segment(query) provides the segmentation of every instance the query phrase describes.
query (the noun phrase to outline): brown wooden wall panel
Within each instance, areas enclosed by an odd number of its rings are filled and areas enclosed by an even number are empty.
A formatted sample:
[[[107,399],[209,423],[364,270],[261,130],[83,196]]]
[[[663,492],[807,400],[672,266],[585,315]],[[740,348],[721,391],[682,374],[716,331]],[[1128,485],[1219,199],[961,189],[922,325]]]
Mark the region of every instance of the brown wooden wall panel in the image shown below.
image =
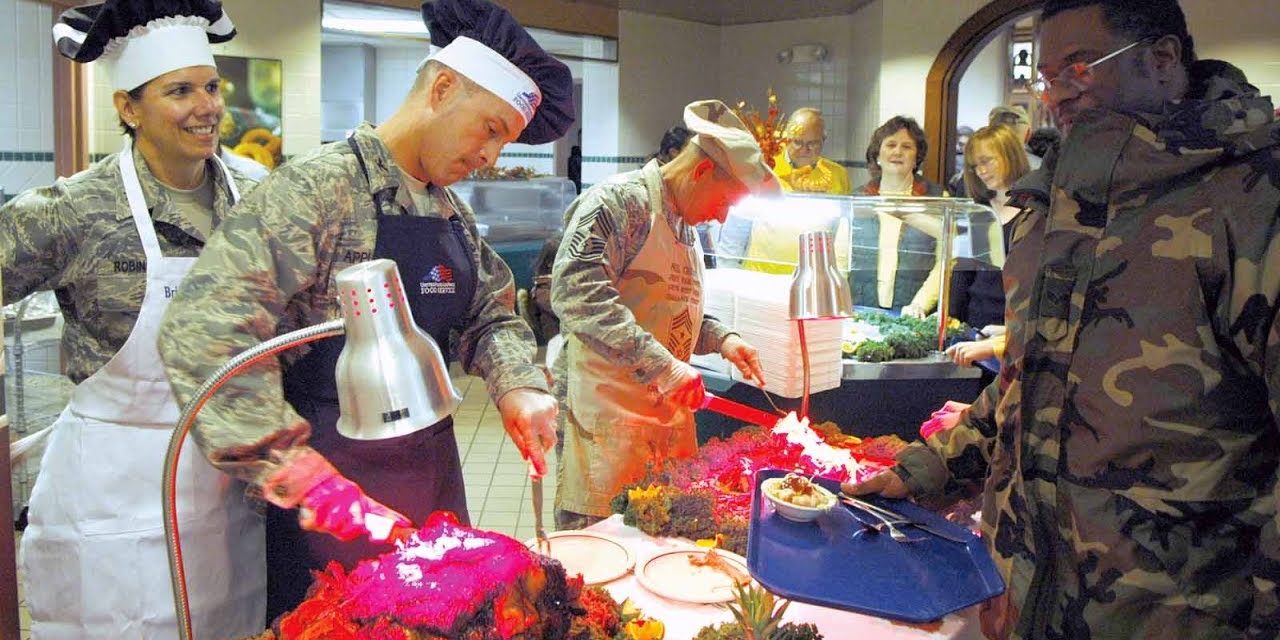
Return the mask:
[[[942,151],[954,149],[956,142],[956,128],[959,82],[968,63],[982,48],[989,36],[1006,25],[1010,20],[1041,8],[1044,0],[993,0],[962,24],[943,47],[928,73],[927,80],[924,129],[930,149],[939,149],[938,153],[930,153],[923,168],[925,176],[936,183],[945,184],[948,165],[954,154]]]
[[[502,0],[500,4],[506,8],[524,25],[566,32],[617,38],[619,30],[617,9],[569,0]],[[365,3],[420,10],[421,0],[359,0]]]

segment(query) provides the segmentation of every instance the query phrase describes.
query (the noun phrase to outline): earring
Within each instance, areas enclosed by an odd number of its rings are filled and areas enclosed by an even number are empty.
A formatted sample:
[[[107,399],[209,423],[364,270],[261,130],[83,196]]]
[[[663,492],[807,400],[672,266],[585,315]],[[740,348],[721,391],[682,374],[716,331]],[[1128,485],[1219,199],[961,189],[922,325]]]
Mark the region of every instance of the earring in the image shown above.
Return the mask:
[[[138,127],[138,123],[136,122],[128,122],[126,123],[130,129],[135,129],[135,131]]]

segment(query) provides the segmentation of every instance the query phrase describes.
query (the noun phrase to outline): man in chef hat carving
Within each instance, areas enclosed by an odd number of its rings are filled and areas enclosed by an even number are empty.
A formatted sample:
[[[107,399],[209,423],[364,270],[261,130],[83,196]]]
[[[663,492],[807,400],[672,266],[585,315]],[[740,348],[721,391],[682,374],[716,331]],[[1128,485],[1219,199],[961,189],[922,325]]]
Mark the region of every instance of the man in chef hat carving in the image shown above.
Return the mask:
[[[566,411],[565,444],[558,473],[556,512],[558,528],[581,528],[610,514],[609,500],[626,485],[641,480],[649,464],[692,455],[697,446],[693,415],[705,396],[701,375],[687,362],[692,354],[719,353],[763,387],[763,374],[756,350],[716,319],[703,314],[701,282],[704,264],[694,226],[711,221],[723,222],[730,205],[750,193],[777,193],[780,187],[750,132],[735,114],[718,99],[689,103],[684,112],[685,124],[695,135],[675,158],[662,165],[655,158],[639,170],[625,173],[596,185],[579,197],[566,213],[566,231],[552,271],[551,303],[560,320],[565,347],[557,363],[557,391]]]

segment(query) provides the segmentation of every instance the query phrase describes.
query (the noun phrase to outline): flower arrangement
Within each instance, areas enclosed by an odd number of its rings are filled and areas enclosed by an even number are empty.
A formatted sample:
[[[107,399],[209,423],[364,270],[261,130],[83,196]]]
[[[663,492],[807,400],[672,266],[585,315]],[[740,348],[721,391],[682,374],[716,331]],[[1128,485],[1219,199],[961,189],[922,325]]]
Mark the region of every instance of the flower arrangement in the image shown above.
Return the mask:
[[[778,99],[771,86],[767,91],[768,106],[765,116],[761,117],[759,111],[744,101],[739,101],[733,111],[739,117],[752,133],[760,147],[766,163],[770,168],[774,168],[775,157],[781,153],[784,147],[789,141],[783,128],[784,118],[778,104]]]
[[[660,621],[646,616],[628,599],[619,605],[603,587],[591,586],[583,589],[578,602],[585,613],[574,618],[567,636],[568,640],[663,640],[665,635],[665,625]]]
[[[790,604],[787,600],[778,600],[772,593],[761,587],[756,586],[738,585],[735,589],[733,602],[724,606],[733,614],[734,621],[702,627],[693,640],[822,640],[823,636],[814,624],[783,623],[782,618]]]
[[[696,457],[671,463],[659,471],[651,471],[645,481],[625,488],[611,501],[613,510],[624,515],[624,523],[638,528],[650,535],[698,540],[740,554],[745,553],[753,477],[756,471],[763,469],[781,469],[840,481],[859,480],[893,464],[893,456],[907,444],[895,436],[862,439],[842,433],[833,422],[811,427],[806,419],[797,419],[792,413],[770,430],[750,427],[738,431],[726,440],[713,439],[701,447]]]

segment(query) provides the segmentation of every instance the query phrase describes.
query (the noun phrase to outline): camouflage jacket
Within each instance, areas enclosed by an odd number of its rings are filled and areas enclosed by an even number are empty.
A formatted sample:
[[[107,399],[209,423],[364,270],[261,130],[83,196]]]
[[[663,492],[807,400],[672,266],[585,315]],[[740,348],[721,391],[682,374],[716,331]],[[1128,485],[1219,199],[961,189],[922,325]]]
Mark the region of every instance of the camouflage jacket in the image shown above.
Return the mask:
[[[1057,639],[1276,637],[1279,629],[1280,535],[1277,530],[1280,392],[1280,331],[1276,322],[1280,288],[1280,132],[1270,102],[1223,62],[1193,64],[1191,98],[1167,105],[1163,113],[1130,116],[1101,110],[1079,116],[1059,155],[1017,185],[1025,208],[1017,217],[1004,274],[1008,343],[1001,374],[956,426],[900,453],[898,471],[915,495],[948,491],[964,480],[984,482],[982,531],[1008,583],[1008,598],[988,610],[1009,620],[1001,637]]]
[[[387,148],[367,123],[354,132],[372,181],[368,183],[346,140],[325,145],[280,167],[236,207],[214,234],[164,318],[158,343],[178,400],[185,403],[203,382],[231,357],[276,335],[341,316],[332,288],[334,275],[351,265],[372,259],[377,231],[376,210],[370,193],[387,191],[398,194],[386,210],[389,215],[439,215],[457,210],[471,239],[477,286],[463,330],[456,335],[454,352],[467,371],[483,377],[494,400],[518,386],[546,390],[546,376],[532,361],[536,349],[530,329],[515,313],[513,275],[494,250],[479,238],[473,212],[447,189],[433,190],[433,212],[416,211],[400,186],[400,173]],[[193,433],[198,444],[217,467],[259,485],[271,452],[304,444],[310,427],[283,398],[281,368],[306,353],[303,346],[284,353],[284,363],[270,359],[227,381],[202,410]]]
[[[648,384],[672,365],[673,356],[660,342],[636,323],[632,312],[618,301],[617,282],[644,245],[650,232],[650,203],[647,181],[661,182],[657,161],[651,161],[641,169],[620,174],[595,185],[576,199],[565,213],[566,231],[553,265],[551,295],[553,308],[560,321],[562,332],[572,333],[598,353],[605,354],[620,367],[635,372],[637,382]],[[731,330],[711,316],[704,317],[693,352],[697,354],[715,353]],[[667,189],[663,187],[663,212],[676,237],[691,245],[698,243],[695,228],[685,223],[678,213]],[[556,365],[558,381],[565,380],[563,358]]]
[[[0,209],[0,268],[3,272],[3,303],[13,303],[36,291],[52,289],[57,296],[65,322],[62,340],[68,377],[78,384],[105,365],[123,346],[135,325],[146,288],[146,258],[122,187],[118,152],[71,177],[57,180],[54,184],[24,192]],[[181,213],[149,170],[139,151],[135,151],[135,164],[163,254],[170,257],[192,257],[198,255],[205,242],[203,236]],[[222,173],[211,162],[207,168],[215,183],[214,225],[230,211],[230,196]],[[234,169],[230,171],[242,196],[257,184]]]

